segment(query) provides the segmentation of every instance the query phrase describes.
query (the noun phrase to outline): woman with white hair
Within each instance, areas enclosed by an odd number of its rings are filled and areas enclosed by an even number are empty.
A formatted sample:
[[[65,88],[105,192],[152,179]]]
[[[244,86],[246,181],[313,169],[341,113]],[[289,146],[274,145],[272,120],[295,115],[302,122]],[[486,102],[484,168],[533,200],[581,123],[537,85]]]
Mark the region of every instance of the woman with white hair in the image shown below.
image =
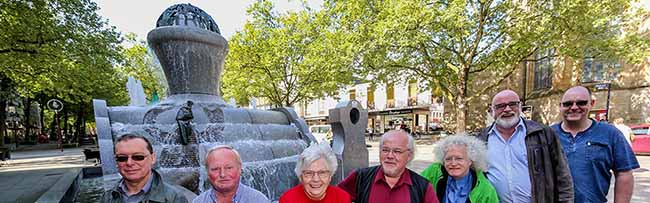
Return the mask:
[[[300,184],[290,189],[281,196],[279,200],[280,203],[350,203],[351,201],[349,194],[343,190],[335,186],[330,186],[331,179],[337,168],[337,160],[329,144],[325,143],[317,144],[312,142],[312,145],[305,149],[299,156],[296,165],[295,172],[300,181]]]
[[[487,168],[487,151],[485,143],[476,138],[465,135],[457,135],[453,136],[449,136],[437,142],[434,148],[434,163],[424,170],[421,175],[431,182],[441,203],[449,203],[470,202],[474,203],[495,202],[499,202],[495,188],[492,186],[483,173]]]

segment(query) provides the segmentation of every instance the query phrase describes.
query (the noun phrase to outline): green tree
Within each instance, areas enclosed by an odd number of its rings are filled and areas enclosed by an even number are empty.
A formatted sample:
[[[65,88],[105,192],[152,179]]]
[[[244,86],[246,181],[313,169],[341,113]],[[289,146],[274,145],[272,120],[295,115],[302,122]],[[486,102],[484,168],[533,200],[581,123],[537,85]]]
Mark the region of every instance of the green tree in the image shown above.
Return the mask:
[[[66,104],[82,104],[88,108],[92,98],[106,99],[111,105],[122,104],[126,101],[123,78],[119,77],[112,65],[122,60],[118,48],[120,36],[114,27],[108,27],[106,22],[96,12],[98,8],[95,3],[89,0],[38,0],[34,1],[14,0],[0,3],[0,38],[0,75],[7,81],[11,81],[11,89],[15,89],[22,97],[33,99],[38,95],[60,99]],[[4,102],[4,98],[0,98],[0,103]],[[0,114],[6,113],[1,109]]]
[[[146,42],[137,40],[137,36],[133,33],[126,34],[126,41],[120,50],[124,60],[118,65],[118,69],[121,74],[125,76],[131,76],[136,79],[140,80],[148,100],[151,101],[153,93],[155,92],[161,96],[166,92],[166,86],[163,84],[164,78],[160,64],[155,62],[153,53],[147,47]]]
[[[248,10],[248,14],[253,17],[245,25],[242,31],[237,32],[229,41],[230,50],[226,62],[222,88],[225,98],[233,97],[242,103],[246,103],[250,97],[261,97],[266,98],[275,106],[291,106],[297,103],[334,94],[342,87],[351,83],[353,79],[352,70],[347,65],[352,61],[349,53],[341,53],[340,49],[332,49],[333,45],[341,43],[340,36],[332,35],[332,32],[327,32],[329,18],[321,12],[316,12],[308,8],[301,11],[279,14],[274,11],[271,1],[257,1]]]
[[[436,1],[414,0],[405,1],[395,0],[361,0],[335,1],[324,2],[324,8],[334,22],[335,29],[350,36],[356,66],[364,70],[363,75],[370,75],[380,81],[389,81],[407,78],[422,78],[429,81],[429,87],[440,93],[454,104],[456,119],[456,132],[465,132],[468,104],[496,87],[515,72],[518,63],[531,57],[539,50],[554,48],[561,54],[579,59],[584,56],[585,51],[596,52],[602,56],[621,57],[632,60],[638,59],[639,53],[647,53],[647,44],[641,48],[632,46],[644,43],[644,39],[630,31],[622,38],[620,32],[631,19],[631,13],[626,13],[630,8],[630,0],[589,1],[585,0],[570,1],[560,0],[503,1],[499,0],[446,0]]]

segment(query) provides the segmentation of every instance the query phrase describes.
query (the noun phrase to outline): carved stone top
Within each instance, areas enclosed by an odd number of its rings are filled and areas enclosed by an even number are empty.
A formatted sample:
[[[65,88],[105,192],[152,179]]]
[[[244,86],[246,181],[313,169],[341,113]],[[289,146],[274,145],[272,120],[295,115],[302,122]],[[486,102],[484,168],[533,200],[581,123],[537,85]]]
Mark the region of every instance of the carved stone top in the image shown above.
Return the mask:
[[[203,10],[188,3],[189,4],[177,4],[172,6],[168,8],[162,13],[157,21],[156,27],[167,26],[182,26],[195,27],[208,30],[216,33],[221,34],[217,24],[215,22],[210,15],[209,15]]]

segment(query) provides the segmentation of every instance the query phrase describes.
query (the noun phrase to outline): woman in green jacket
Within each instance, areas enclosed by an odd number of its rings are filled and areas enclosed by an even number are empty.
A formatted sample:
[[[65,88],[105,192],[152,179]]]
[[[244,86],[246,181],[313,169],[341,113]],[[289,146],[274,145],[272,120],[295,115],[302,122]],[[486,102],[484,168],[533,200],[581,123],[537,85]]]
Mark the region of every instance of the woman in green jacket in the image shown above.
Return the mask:
[[[485,143],[474,137],[463,135],[447,136],[434,146],[434,163],[424,170],[421,175],[431,182],[441,203],[455,203],[459,202],[486,203],[499,202],[496,191],[487,179],[483,173],[487,166],[486,148]]]

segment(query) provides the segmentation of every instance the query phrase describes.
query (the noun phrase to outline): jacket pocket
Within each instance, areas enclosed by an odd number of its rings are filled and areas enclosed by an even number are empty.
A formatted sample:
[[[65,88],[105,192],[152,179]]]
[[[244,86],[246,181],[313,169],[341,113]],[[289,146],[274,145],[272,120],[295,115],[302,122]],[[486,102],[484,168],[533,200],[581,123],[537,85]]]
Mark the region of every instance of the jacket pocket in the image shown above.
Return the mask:
[[[530,146],[530,150],[527,152],[532,154],[528,155],[532,157],[532,162],[533,170],[532,170],[535,175],[543,175],[544,173],[543,149],[544,145],[534,144]]]

